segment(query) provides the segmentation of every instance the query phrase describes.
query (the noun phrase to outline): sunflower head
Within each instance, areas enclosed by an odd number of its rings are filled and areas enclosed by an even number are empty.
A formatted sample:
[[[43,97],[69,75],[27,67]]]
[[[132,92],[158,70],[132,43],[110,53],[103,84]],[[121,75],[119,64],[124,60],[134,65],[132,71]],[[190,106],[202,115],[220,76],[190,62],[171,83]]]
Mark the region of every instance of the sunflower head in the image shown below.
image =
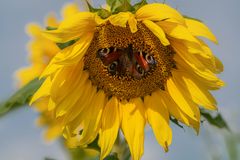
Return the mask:
[[[120,129],[129,145],[133,159],[140,159],[143,153],[144,137],[144,128],[147,123],[151,126],[159,144],[167,151],[172,139],[172,133],[169,123],[169,118],[174,118],[180,122],[194,128],[197,132],[199,131],[200,117],[199,107],[212,110],[216,109],[216,101],[209,91],[218,89],[223,86],[223,82],[215,75],[223,70],[221,62],[213,54],[202,38],[203,37],[217,43],[216,39],[206,25],[197,20],[183,16],[176,10],[165,4],[159,3],[148,4],[144,0],[132,6],[128,1],[108,1],[110,6],[108,9],[94,8],[88,4],[90,12],[78,12],[63,20],[56,29],[43,31],[44,36],[54,42],[65,46],[55,55],[44,71],[41,76],[47,79],[32,98],[32,102],[39,101],[45,97],[49,97],[48,110],[54,113],[54,117],[58,125],[71,146],[86,146],[98,137],[98,143],[101,149],[101,160],[108,155],[113,146]]]

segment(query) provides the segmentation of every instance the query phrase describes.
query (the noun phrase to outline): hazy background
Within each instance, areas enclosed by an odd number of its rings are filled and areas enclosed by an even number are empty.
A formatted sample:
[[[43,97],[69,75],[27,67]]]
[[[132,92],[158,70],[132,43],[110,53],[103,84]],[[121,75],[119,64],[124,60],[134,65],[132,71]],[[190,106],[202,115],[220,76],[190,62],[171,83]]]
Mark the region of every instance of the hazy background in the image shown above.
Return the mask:
[[[167,0],[166,3],[171,4],[171,6],[178,9],[183,14],[198,18],[204,21],[212,30],[219,40],[219,45],[217,46],[210,44],[213,51],[223,62],[225,66],[225,71],[219,76],[227,83],[226,87],[214,93],[219,103],[219,110],[227,121],[234,134],[237,138],[233,139],[233,135],[229,136],[229,133],[210,126],[205,123],[202,125],[200,135],[196,136],[194,132],[190,129],[182,129],[173,125],[173,142],[168,153],[164,153],[161,148],[157,143],[151,131],[146,131],[145,142],[145,153],[143,157],[144,160],[155,160],[159,159],[168,160],[212,160],[225,160],[229,159],[228,153],[225,143],[232,141],[231,146],[237,142],[236,147],[231,149],[233,159],[235,154],[234,149],[240,151],[240,124],[240,112],[239,107],[240,97],[239,84],[240,76],[239,67],[240,55],[239,51],[240,23],[240,0]],[[25,25],[30,22],[37,22],[43,25],[44,17],[50,12],[55,12],[59,14],[60,10],[64,4],[72,1],[62,0],[7,0],[9,1],[0,0],[0,50],[1,54],[0,63],[0,100],[6,98],[14,92],[14,86],[13,73],[19,68],[28,65],[27,58],[26,43],[30,40],[25,31]],[[43,129],[36,127],[34,122],[38,114],[28,107],[24,107],[20,110],[16,111],[5,117],[0,119],[0,160],[42,160],[46,157],[50,157],[58,160],[68,160],[68,156],[57,142],[46,143],[42,137],[42,133]],[[95,6],[103,4],[103,0],[99,1],[94,1]]]

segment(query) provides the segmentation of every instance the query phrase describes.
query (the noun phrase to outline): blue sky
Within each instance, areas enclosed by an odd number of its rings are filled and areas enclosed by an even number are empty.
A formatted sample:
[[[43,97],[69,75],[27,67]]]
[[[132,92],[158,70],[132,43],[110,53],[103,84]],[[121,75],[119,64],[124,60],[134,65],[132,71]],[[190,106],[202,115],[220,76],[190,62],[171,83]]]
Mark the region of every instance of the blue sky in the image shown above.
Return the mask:
[[[219,102],[219,110],[227,121],[234,133],[240,134],[240,112],[239,107],[240,97],[240,84],[239,86],[240,74],[239,70],[240,66],[239,41],[240,34],[239,30],[240,22],[239,0],[182,0],[166,0],[166,2],[184,14],[201,19],[208,25],[219,40],[219,46],[209,43],[213,51],[223,62],[225,66],[225,71],[219,76],[228,84],[222,89],[213,93]],[[25,25],[30,22],[36,22],[43,24],[44,17],[50,12],[54,12],[58,13],[64,4],[72,1],[62,0],[24,0],[18,1],[10,0],[0,2],[0,46],[1,50],[0,67],[0,101],[7,97],[15,91],[13,76],[14,72],[19,68],[28,64],[27,57],[26,43],[30,40],[25,32]],[[38,114],[29,107],[25,107],[20,110],[12,113],[7,117],[0,119],[0,160],[42,160],[47,156],[61,160],[67,160],[68,158],[64,151],[57,142],[45,143],[42,137],[42,133],[43,129],[36,127],[34,122]],[[221,160],[227,159],[223,136],[226,132],[210,127],[205,122],[198,137],[192,130],[186,128],[185,131],[173,125],[173,144],[171,145],[169,153],[165,154],[157,143],[150,129],[147,128],[145,142],[145,154],[143,159],[163,159],[169,160],[180,159],[210,160],[213,155],[218,155]],[[97,7],[102,1],[93,0],[94,3]]]

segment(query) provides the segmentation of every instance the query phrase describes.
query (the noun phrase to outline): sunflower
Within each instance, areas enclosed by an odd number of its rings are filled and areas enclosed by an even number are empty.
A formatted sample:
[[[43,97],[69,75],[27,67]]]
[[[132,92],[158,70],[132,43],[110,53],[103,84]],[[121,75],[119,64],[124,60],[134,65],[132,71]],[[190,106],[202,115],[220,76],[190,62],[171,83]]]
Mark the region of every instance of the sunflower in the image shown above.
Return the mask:
[[[16,76],[18,80],[18,87],[22,87],[28,83],[32,80],[40,76],[43,71],[51,60],[60,50],[56,43],[42,36],[42,32],[43,28],[39,25],[35,23],[29,23],[26,28],[28,34],[31,38],[31,40],[28,44],[30,66],[21,69],[16,72]],[[37,124],[44,125],[48,127],[48,129],[45,135],[46,139],[51,139],[55,138],[59,135],[61,135],[61,130],[55,122],[54,123],[53,113],[52,111],[48,111],[47,106],[49,99],[50,98],[46,97],[34,104],[34,108],[39,112],[40,112],[40,116],[37,121]],[[76,4],[67,4],[62,10],[62,17],[65,19],[71,15],[79,11]],[[54,14],[50,14],[46,19],[45,25],[49,28],[55,28],[59,26],[59,23]]]
[[[119,130],[121,130],[128,144],[133,159],[137,160],[141,158],[144,148],[144,130],[146,123],[150,125],[159,144],[167,151],[172,139],[172,131],[169,124],[170,118],[174,118],[185,125],[193,127],[199,133],[200,119],[199,107],[211,110],[217,110],[217,103],[209,91],[221,88],[225,84],[215,75],[223,70],[223,66],[218,58],[214,56],[207,44],[203,41],[202,36],[216,43],[218,42],[208,27],[198,20],[183,16],[176,10],[165,4],[158,3],[146,4],[139,3],[128,10],[123,9],[107,14],[102,14],[102,10],[90,10],[94,12],[80,12],[62,21],[57,30],[44,31],[44,36],[57,43],[68,43],[73,40],[74,43],[63,49],[53,58],[41,76],[46,80],[32,98],[31,103],[38,101],[45,97],[49,97],[48,110],[53,112],[56,120],[64,135],[69,141],[70,147],[85,146],[89,144],[98,137],[98,144],[101,148],[100,159],[104,159],[110,152],[118,135]],[[104,13],[110,12],[104,9]]]

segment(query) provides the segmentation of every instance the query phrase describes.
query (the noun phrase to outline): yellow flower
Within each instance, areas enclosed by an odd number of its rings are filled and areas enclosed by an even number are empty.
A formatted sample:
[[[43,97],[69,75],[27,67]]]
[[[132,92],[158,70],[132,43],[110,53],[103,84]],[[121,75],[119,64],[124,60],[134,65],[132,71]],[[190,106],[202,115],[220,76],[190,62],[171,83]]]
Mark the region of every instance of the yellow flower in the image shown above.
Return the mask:
[[[27,32],[31,38],[31,40],[28,45],[29,54],[29,58],[31,65],[27,67],[21,69],[16,72],[16,75],[19,81],[18,87],[22,87],[32,80],[39,77],[50,61],[60,50],[56,43],[44,37],[42,33],[43,28],[40,25],[33,23],[27,25]],[[53,115],[54,115],[52,111],[48,111],[47,107],[49,99],[50,98],[46,97],[34,104],[34,108],[41,113],[41,114],[37,122],[40,125],[47,125],[48,129],[46,133],[46,138],[49,139],[55,138],[59,135],[61,135],[61,128],[55,123]],[[79,11],[76,4],[68,4],[63,8],[62,15],[64,19],[75,13]],[[52,14],[47,17],[45,24],[49,27],[54,28],[59,27],[59,23],[53,14]]]
[[[215,75],[223,70],[222,64],[212,53],[210,49],[200,37],[204,37],[216,43],[216,38],[204,24],[196,20],[185,18],[176,10],[165,4],[154,3],[143,6],[134,13],[128,12],[120,12],[103,19],[96,13],[86,12],[80,12],[62,21],[57,30],[45,31],[44,36],[57,43],[65,43],[75,39],[74,44],[62,50],[54,57],[41,76],[47,79],[33,97],[31,103],[46,97],[50,98],[47,110],[53,111],[56,120],[61,127],[64,135],[69,141],[70,146],[85,146],[90,143],[99,135],[98,143],[101,149],[101,160],[109,154],[113,146],[119,131],[121,130],[129,146],[132,155],[132,159],[137,160],[141,158],[144,148],[144,129],[147,122],[151,126],[159,144],[167,151],[172,139],[172,131],[169,125],[169,118],[173,117],[188,126],[192,126],[197,132],[199,131],[200,117],[199,106],[211,110],[217,110],[216,101],[209,91],[218,89],[225,84]]]

